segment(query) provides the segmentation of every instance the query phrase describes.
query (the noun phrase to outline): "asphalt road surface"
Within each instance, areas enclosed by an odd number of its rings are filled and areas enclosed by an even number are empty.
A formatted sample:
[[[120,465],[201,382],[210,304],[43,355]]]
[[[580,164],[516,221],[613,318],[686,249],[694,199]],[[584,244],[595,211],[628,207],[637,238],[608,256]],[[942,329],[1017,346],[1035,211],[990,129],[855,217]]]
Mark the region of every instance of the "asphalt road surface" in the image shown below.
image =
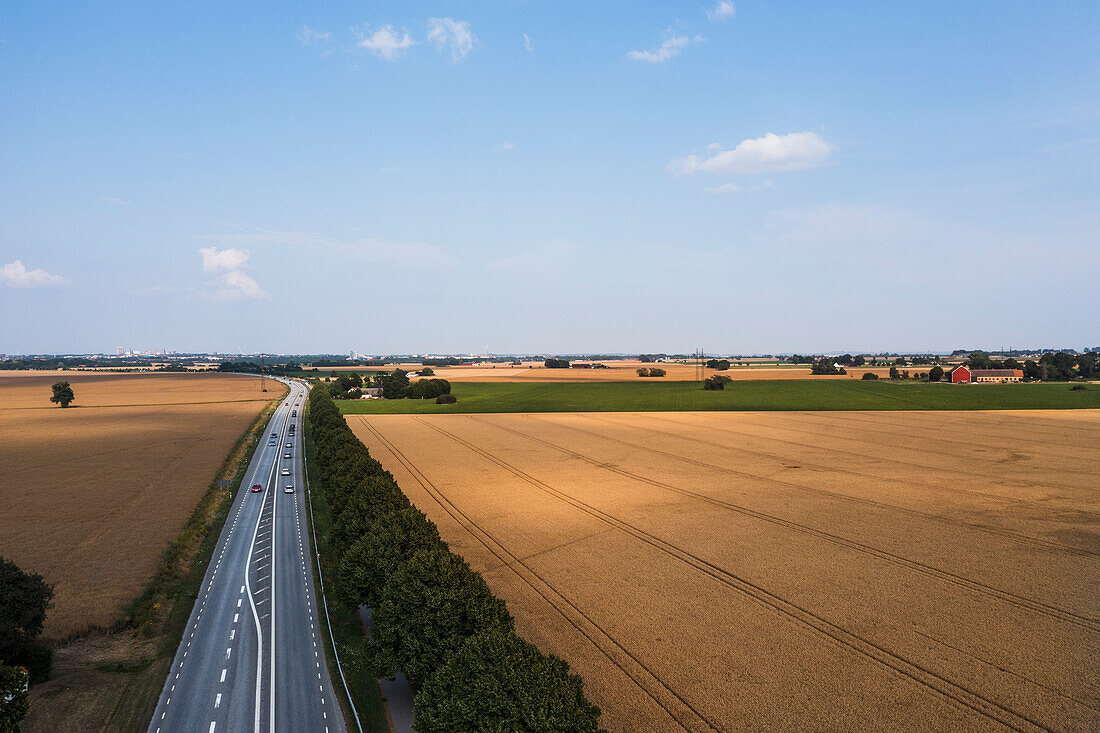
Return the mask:
[[[346,729],[326,666],[311,569],[300,430],[306,390],[299,382],[287,381],[291,391],[272,417],[251,460],[238,496],[234,501],[148,729],[149,733],[275,732],[345,733]],[[252,484],[261,484],[261,492],[250,491]]]

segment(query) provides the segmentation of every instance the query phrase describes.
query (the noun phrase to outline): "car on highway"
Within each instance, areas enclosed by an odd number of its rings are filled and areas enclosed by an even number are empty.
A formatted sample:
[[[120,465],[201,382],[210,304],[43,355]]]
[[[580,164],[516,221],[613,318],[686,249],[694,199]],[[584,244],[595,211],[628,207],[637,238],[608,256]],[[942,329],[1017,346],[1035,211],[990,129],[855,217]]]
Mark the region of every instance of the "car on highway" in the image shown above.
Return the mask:
[[[294,493],[294,489],[293,485],[287,485],[284,490],[284,493]]]
[[[274,447],[277,445],[276,441],[272,440],[268,443],[269,448],[270,447]]]
[[[262,485],[258,483],[256,483],[251,486],[251,491],[254,493],[261,492],[262,490]]]
[[[281,470],[281,475],[286,476],[290,475],[290,469],[285,467]]]
[[[287,448],[292,448],[292,444],[288,442],[288,443],[285,444],[286,449]]]
[[[292,454],[288,452],[286,454],[285,452],[283,458],[286,459],[290,459],[292,458]]]

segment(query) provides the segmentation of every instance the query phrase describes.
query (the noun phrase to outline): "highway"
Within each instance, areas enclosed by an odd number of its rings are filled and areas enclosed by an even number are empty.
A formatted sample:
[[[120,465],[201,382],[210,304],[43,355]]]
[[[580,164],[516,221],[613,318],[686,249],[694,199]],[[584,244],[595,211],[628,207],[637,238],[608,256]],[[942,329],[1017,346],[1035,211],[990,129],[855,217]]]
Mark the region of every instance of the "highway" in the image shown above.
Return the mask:
[[[301,427],[307,389],[298,382],[287,380],[291,391],[273,415],[259,441],[223,529],[148,729],[149,733],[215,733],[219,731],[346,733],[326,664],[312,574],[303,467]],[[262,492],[251,492],[252,484],[261,484]]]

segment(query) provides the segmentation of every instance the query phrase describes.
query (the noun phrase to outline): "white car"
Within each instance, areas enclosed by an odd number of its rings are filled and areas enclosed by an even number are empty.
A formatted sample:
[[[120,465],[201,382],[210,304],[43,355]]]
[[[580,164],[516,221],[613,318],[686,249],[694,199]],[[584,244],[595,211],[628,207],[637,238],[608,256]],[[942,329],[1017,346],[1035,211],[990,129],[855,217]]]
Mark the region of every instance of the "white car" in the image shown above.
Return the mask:
[[[283,455],[284,459],[290,459],[292,458],[292,454],[288,452]]]
[[[292,485],[287,485],[284,490],[284,493],[294,493],[294,486]]]
[[[292,448],[292,443],[289,443],[289,442],[285,444],[286,449],[287,448]]]
[[[289,468],[284,467],[281,472],[281,475],[285,476],[289,476],[291,472]]]

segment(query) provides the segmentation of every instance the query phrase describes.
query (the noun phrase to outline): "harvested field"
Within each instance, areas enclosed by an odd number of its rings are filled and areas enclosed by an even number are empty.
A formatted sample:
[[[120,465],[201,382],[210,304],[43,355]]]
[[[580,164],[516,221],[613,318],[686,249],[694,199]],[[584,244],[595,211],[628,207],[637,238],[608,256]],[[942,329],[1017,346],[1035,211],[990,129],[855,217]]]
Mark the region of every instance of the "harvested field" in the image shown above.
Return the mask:
[[[522,635],[565,659],[585,678],[588,697],[604,709],[602,724],[610,730],[1100,730],[1100,434],[1100,410],[1003,412],[638,413],[430,415],[348,415],[349,424],[450,542],[508,603]]]
[[[272,392],[260,393],[258,379],[229,375],[62,374],[73,386],[77,400],[65,410],[49,404],[50,386],[60,375],[29,372],[0,378],[0,465],[4,465],[5,479],[0,485],[0,555],[11,558],[23,569],[40,573],[55,586],[54,606],[47,615],[44,637],[55,640],[114,623],[125,603],[133,598],[152,574],[162,553],[204,493],[236,440],[282,385],[275,384]]]

